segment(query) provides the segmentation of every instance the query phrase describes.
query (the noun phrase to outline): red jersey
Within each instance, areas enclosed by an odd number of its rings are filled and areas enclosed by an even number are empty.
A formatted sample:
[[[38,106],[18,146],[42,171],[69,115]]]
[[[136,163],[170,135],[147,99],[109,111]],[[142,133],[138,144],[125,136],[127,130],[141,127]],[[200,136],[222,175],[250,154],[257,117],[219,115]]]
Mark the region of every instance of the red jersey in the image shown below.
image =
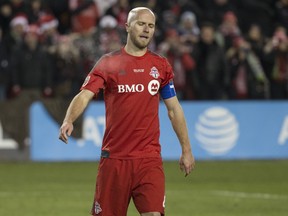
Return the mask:
[[[103,138],[102,151],[109,152],[109,158],[128,159],[137,158],[160,157],[161,153],[161,147],[159,141],[160,133],[158,113],[159,103],[160,98],[159,94],[159,90],[166,85],[173,79],[173,72],[171,66],[165,58],[154,53],[148,50],[143,56],[139,57],[131,56],[122,48],[121,50],[104,55],[95,65],[87,77],[81,89],[87,89],[97,94],[100,88],[104,88],[104,97],[106,112],[106,126],[105,133]]]

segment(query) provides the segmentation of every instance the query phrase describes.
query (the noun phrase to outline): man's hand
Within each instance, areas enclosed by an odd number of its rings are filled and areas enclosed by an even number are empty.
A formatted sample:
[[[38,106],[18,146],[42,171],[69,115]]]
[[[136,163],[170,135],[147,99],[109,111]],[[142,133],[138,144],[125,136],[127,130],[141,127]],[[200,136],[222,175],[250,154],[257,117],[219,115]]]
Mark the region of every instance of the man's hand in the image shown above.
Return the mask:
[[[73,124],[68,122],[63,122],[62,126],[60,127],[59,138],[61,140],[65,143],[67,144],[68,142],[68,138],[71,134],[73,130]]]
[[[185,154],[183,153],[180,158],[179,164],[180,166],[181,172],[182,170],[185,174],[185,177],[189,175],[195,167],[195,160],[194,156],[190,153],[185,153]]]

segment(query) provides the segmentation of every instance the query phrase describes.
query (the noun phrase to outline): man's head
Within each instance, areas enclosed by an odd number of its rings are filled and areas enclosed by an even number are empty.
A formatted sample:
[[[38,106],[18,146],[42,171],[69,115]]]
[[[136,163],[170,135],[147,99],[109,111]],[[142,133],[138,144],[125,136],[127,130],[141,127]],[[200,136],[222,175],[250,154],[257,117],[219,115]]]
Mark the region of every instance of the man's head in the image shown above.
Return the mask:
[[[151,40],[153,36],[155,29],[155,21],[156,19],[154,13],[149,9],[145,7],[138,7],[133,9],[129,12],[127,21],[126,26],[126,30],[128,34],[127,41],[127,45],[141,50],[146,48]]]
[[[201,27],[201,36],[200,36],[202,41],[206,44],[212,44],[214,42],[215,38],[215,28],[213,24],[211,23],[204,23]]]
[[[24,39],[24,40],[27,46],[32,50],[36,48],[39,42],[40,31],[38,26],[34,24],[29,25],[25,30]]]

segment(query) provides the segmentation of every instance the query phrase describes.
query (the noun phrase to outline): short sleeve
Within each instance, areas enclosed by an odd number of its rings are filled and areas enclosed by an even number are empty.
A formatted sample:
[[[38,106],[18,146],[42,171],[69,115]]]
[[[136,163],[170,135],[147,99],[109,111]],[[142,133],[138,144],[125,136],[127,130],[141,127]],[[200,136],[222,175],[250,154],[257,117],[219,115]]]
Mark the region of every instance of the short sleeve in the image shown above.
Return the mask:
[[[105,58],[102,57],[94,66],[93,68],[87,76],[80,90],[86,89],[91,91],[95,93],[96,95],[99,91],[99,90],[105,87],[106,74],[104,69],[103,65],[105,65]]]
[[[174,75],[172,67],[168,61],[167,58],[164,58],[163,75],[163,80],[161,84],[161,87],[159,88],[162,88],[172,81],[174,77]]]
[[[80,90],[86,89],[92,91],[93,93],[98,94],[99,90],[103,88],[104,88],[104,79],[102,77],[97,75],[93,73],[89,73],[84,82]]]

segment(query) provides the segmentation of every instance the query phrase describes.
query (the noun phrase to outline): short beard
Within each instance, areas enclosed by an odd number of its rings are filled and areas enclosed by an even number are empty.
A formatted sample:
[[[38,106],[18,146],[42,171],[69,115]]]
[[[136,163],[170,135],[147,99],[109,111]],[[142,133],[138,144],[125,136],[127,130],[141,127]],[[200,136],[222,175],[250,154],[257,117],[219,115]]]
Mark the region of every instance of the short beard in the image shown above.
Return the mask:
[[[146,45],[146,43],[144,44],[140,43],[136,38],[134,35],[130,35],[130,39],[134,45],[136,47],[141,50],[142,50],[148,47],[149,44],[151,40],[150,39]]]

